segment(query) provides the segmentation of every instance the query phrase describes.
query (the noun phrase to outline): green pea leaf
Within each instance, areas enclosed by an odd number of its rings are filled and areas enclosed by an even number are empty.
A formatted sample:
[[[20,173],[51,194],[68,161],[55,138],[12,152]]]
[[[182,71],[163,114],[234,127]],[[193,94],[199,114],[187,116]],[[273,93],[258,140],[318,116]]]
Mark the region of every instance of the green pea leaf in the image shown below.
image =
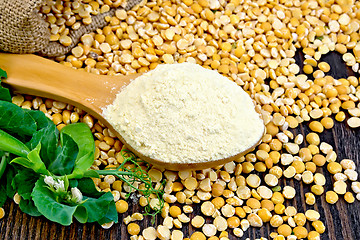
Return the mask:
[[[33,165],[33,164],[29,159],[22,157],[16,157],[18,158],[14,158],[11,162],[12,163],[16,163],[26,168],[32,169]]]
[[[107,192],[100,197],[96,199],[97,198],[93,198],[84,196],[83,200],[85,200],[85,201],[81,206],[85,207],[87,211],[88,217],[87,221],[90,222],[95,222],[104,217],[107,213],[111,204],[112,203],[114,198],[111,192]],[[116,208],[115,211],[116,213]]]
[[[66,175],[71,173],[73,169],[75,164],[76,158],[79,152],[77,144],[75,142],[69,135],[65,134],[60,134],[61,140],[61,146],[58,147],[56,153],[56,157],[49,166],[48,168],[50,172],[54,173],[56,175]]]
[[[78,186],[79,190],[83,193],[85,202],[81,205],[87,209],[88,218],[87,222],[94,222],[104,218],[108,215],[111,219],[115,219],[115,217],[108,213],[110,208],[113,209],[110,205],[115,205],[113,195],[109,192],[105,193],[103,192],[99,192],[96,188],[94,183],[92,179],[88,178],[84,178],[78,181]],[[115,207],[116,219],[117,219],[117,213]]]
[[[31,149],[35,148],[40,143],[42,147],[40,153],[41,158],[47,167],[49,166],[52,161],[56,158],[56,151],[58,142],[59,132],[54,124],[49,120],[48,125],[43,128],[42,128],[34,133],[31,139],[27,144],[27,146]]]
[[[37,217],[42,215],[37,209],[35,206],[33,201],[31,200],[27,200],[22,198],[19,204],[21,211],[31,216]]]
[[[71,175],[72,178],[81,178],[86,170],[90,168],[94,161],[95,143],[91,132],[89,128],[86,124],[82,123],[78,123],[74,124],[70,124],[61,129],[61,133],[69,135],[76,143],[78,147],[79,151],[76,160],[73,172]]]
[[[8,89],[1,86],[1,79],[3,78],[7,78],[7,75],[5,71],[1,69],[0,70],[0,100],[2,100],[6,101],[11,102],[11,97],[10,93]]]
[[[94,170],[88,170],[84,172],[83,177],[88,178],[86,177],[99,178],[99,174]]]
[[[78,180],[74,179],[70,179],[72,180],[69,180],[69,186],[70,188],[77,187],[78,187]]]
[[[74,216],[80,223],[84,223],[88,222],[88,216],[87,209],[83,206],[79,205],[81,206],[78,206],[74,214]]]
[[[44,113],[40,111],[28,111],[35,121],[37,126],[37,131],[33,135],[30,141],[26,145],[31,149],[35,148],[40,142],[42,147],[41,149],[40,154],[41,158],[47,167],[48,167],[51,161],[56,158],[56,151],[58,142],[59,132],[54,123],[50,119],[46,117]]]
[[[47,118],[43,112],[36,110],[31,110],[27,112],[29,113],[34,120],[37,126],[37,130],[39,130],[48,127],[50,125],[54,125],[55,127],[55,125],[48,117]]]
[[[3,187],[5,186],[1,184],[1,181],[0,184],[0,190],[2,194],[0,194],[0,207],[2,207],[6,201],[7,199],[7,195],[3,193],[7,192],[6,191],[5,187]]]
[[[18,106],[10,102],[0,101],[0,128],[7,131],[21,136],[24,135],[30,136],[37,130],[37,126],[35,121],[32,117],[27,110],[25,110]]]
[[[11,197],[12,199],[16,192],[16,190],[12,185],[12,181],[15,176],[16,172],[14,168],[10,165],[9,165],[6,170],[6,172],[5,176],[1,179],[3,187],[4,185],[6,190],[6,194],[10,199]]]
[[[22,157],[19,157],[14,159],[9,163],[16,163],[23,166],[24,167],[32,169],[34,172],[45,175],[50,175],[48,170],[47,170],[45,165],[42,161],[39,154],[40,152],[41,146],[39,143],[36,148],[31,151],[30,152],[27,156],[26,158]]]
[[[50,190],[49,190],[47,186],[44,182],[43,178],[40,178],[36,183],[31,196],[34,202],[35,207],[37,208],[40,213],[50,220],[66,226],[70,225],[72,222],[73,216],[78,206],[69,206],[65,204],[60,203],[56,201],[56,194]]]
[[[99,192],[96,188],[94,183],[92,179],[90,178],[84,178],[79,180],[78,181],[78,186],[77,186],[82,193],[87,196],[96,198],[102,196],[103,194],[103,192]]]
[[[103,218],[97,221],[100,225],[105,224],[103,223],[108,223],[112,221],[115,223],[119,222],[118,221],[118,214],[116,210],[115,202],[113,201],[112,201],[109,206],[108,212],[106,214]]]
[[[7,75],[6,71],[5,71],[0,68],[0,80],[3,78],[7,78]]]
[[[9,90],[6,88],[2,88],[4,87],[0,86],[0,99],[6,101],[11,102],[11,96]]]
[[[15,176],[12,182],[12,186],[16,189],[17,189],[18,194],[25,200],[29,200],[31,198],[31,194],[37,180],[38,180],[39,176],[39,175],[32,171],[30,170],[25,169],[18,171],[18,172]]]

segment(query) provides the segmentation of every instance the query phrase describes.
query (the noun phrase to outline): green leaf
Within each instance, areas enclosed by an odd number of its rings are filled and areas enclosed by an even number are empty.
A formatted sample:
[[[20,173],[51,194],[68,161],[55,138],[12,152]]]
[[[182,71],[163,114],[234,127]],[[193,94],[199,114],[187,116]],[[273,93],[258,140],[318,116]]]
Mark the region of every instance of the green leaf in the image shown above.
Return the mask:
[[[56,158],[56,151],[58,142],[59,132],[57,128],[56,129],[56,125],[51,122],[45,127],[35,132],[31,139],[27,144],[31,150],[32,149],[34,148],[40,143],[42,147],[40,153],[41,158],[47,167],[49,166],[52,161]]]
[[[3,78],[7,78],[7,75],[5,71],[0,68],[0,100],[2,100],[6,101],[11,102],[11,97],[10,93],[8,89],[1,86],[1,79]]]
[[[105,224],[103,223],[108,223],[112,221],[115,223],[119,222],[118,221],[118,214],[116,210],[115,203],[116,202],[112,201],[109,206],[108,212],[106,214],[103,218],[97,221],[100,225]]]
[[[56,175],[66,175],[71,173],[74,167],[76,158],[78,154],[78,149],[77,145],[69,135],[65,134],[60,134],[61,140],[61,147],[58,147],[56,153],[56,157],[53,161],[49,166],[48,168],[50,172],[54,173]]]
[[[17,155],[17,156],[26,157],[30,151],[26,145],[19,140],[2,130],[0,128],[0,150],[3,151],[11,153]]]
[[[88,222],[88,216],[87,209],[83,206],[79,205],[76,210],[74,214],[74,216],[79,222],[84,224],[84,223]]]
[[[33,171],[37,173],[46,175],[50,175],[45,165],[40,156],[41,144],[38,144],[37,147],[30,152],[27,157],[33,164],[33,168],[32,166]]]
[[[38,180],[39,176],[39,175],[30,170],[25,169],[18,171],[18,172],[15,176],[12,182],[12,186],[16,189],[18,193],[24,200],[28,200],[31,198],[31,194],[37,180]]]
[[[109,207],[114,198],[110,191],[104,194],[99,198],[98,199],[84,196],[83,200],[86,200],[81,206],[85,207],[87,210],[88,219],[87,220],[88,222],[92,222],[99,221],[97,220],[104,218],[107,213],[109,209]],[[116,213],[116,208],[115,211]]]
[[[98,192],[94,186],[92,179],[84,179],[79,181],[78,188],[83,194],[87,193],[92,196],[84,196],[82,204],[75,206],[71,206],[58,202],[58,195],[49,189],[41,177],[36,183],[31,196],[38,211],[51,221],[57,222],[63,225],[71,225],[73,215],[80,223],[91,222],[95,222],[104,219],[111,221],[117,220],[117,213],[114,201],[113,200],[113,195],[109,192]],[[85,187],[85,185],[89,185],[92,187]],[[116,211],[111,214],[109,211]]]
[[[84,196],[84,200],[87,200],[81,205],[86,207],[88,216],[88,222],[93,222],[98,221],[106,217],[107,215],[113,219],[115,218],[109,213],[109,209],[113,203],[114,205],[113,196],[110,192],[104,193],[97,190],[93,181],[91,178],[84,178],[78,181],[78,186],[77,186]],[[116,218],[117,221],[117,213],[115,207]]]
[[[1,184],[5,186],[6,186],[6,195],[10,198],[12,199],[16,192],[16,190],[12,185],[12,181],[15,176],[15,169],[10,165],[9,165],[6,171],[6,178],[4,179],[4,177],[1,179],[6,180],[5,181],[5,184]]]
[[[10,163],[16,163],[25,167],[28,168],[32,169],[34,172],[45,175],[50,175],[48,170],[47,170],[45,165],[42,161],[39,154],[40,152],[41,146],[39,143],[38,146],[30,152],[27,156],[27,158],[21,157],[16,158],[11,161]]]
[[[0,84],[0,100],[11,102],[11,97],[10,93],[8,89],[3,87]]]
[[[48,117],[47,118],[43,112],[36,110],[30,110],[28,112],[34,120],[37,126],[37,130],[39,130],[48,127],[50,125],[54,125],[55,127],[55,125]]]
[[[87,170],[86,172],[85,170],[83,177],[87,178],[85,177],[99,178],[99,174],[94,170]]]
[[[78,187],[78,180],[74,179],[70,179],[72,180],[69,180],[69,187],[71,188]]]
[[[50,163],[56,156],[56,151],[58,142],[59,132],[54,123],[50,119],[46,117],[44,113],[40,111],[28,111],[35,121],[37,126],[37,131],[33,135],[31,139],[26,145],[31,149],[35,148],[40,142],[42,147],[41,149],[40,154],[41,158],[47,167],[48,167]]]
[[[0,101],[0,128],[14,134],[31,136],[37,129],[37,125],[36,125],[35,121],[29,113],[29,111],[22,108],[10,102]]]
[[[33,201],[31,200],[21,199],[20,204],[19,202],[19,206],[21,210],[21,211],[31,216],[37,217],[42,215],[37,209],[35,206]]]
[[[19,157],[15,158],[9,163],[13,164],[11,163],[16,163],[26,168],[32,169],[33,165],[33,164],[29,159],[22,157]]]
[[[7,75],[6,71],[5,71],[0,68],[0,80],[3,78],[7,78]]]
[[[40,178],[36,183],[31,196],[34,202],[35,207],[37,208],[40,213],[50,220],[66,226],[71,225],[73,216],[78,206],[70,206],[57,202],[55,193],[48,189],[47,185],[44,182],[43,178]]]
[[[4,186],[0,180],[0,193],[1,191],[0,198],[0,207],[2,207],[6,201],[7,199],[6,190]]]
[[[83,194],[84,195],[91,197],[99,197],[103,195],[103,192],[99,192],[96,188],[94,183],[92,179],[90,178],[85,178],[78,180],[78,186],[77,186],[79,189]]]
[[[87,125],[83,123],[77,123],[71,124],[66,126],[62,128],[61,133],[69,135],[76,143],[78,147],[79,151],[76,159],[75,166],[73,172],[71,176],[73,178],[81,178],[86,170],[90,168],[94,160],[95,144],[92,133]]]

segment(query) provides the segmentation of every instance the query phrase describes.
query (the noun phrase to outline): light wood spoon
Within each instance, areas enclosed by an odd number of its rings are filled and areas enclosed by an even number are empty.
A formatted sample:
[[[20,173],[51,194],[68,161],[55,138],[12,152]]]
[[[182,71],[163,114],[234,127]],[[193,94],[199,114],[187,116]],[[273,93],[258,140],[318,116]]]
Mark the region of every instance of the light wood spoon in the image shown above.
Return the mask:
[[[102,109],[113,102],[117,93],[134,79],[141,74],[112,76],[91,74],[84,71],[72,69],[68,67],[47,59],[32,54],[22,55],[0,53],[0,67],[7,72],[8,78],[2,82],[9,85],[14,92],[32,95],[52,99],[70,104],[83,110],[95,117],[108,127],[112,131],[117,134],[117,136],[129,149],[142,159],[158,167],[171,170],[202,169],[213,167],[236,159],[244,155],[253,149],[259,142],[245,151],[231,157],[214,161],[210,161],[198,163],[192,163],[186,164],[164,162],[144,156],[138,152],[126,142],[123,138],[102,115]]]

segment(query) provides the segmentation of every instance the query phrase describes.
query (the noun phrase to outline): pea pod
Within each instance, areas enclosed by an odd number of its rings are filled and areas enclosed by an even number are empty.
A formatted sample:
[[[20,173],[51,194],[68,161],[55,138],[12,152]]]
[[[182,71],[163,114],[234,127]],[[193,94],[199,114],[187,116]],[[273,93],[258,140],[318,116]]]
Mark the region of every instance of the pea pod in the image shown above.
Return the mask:
[[[4,131],[0,129],[0,150],[14,154],[18,156],[25,157],[25,159],[30,151],[26,145],[14,137]]]

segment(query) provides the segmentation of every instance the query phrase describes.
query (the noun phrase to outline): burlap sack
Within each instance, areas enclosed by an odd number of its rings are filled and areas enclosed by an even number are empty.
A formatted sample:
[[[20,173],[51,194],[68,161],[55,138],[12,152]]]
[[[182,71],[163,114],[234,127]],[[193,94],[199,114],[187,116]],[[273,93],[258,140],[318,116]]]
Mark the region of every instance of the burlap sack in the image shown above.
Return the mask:
[[[92,23],[89,25],[82,25],[79,29],[70,31],[69,35],[72,39],[72,43],[70,46],[66,47],[57,42],[50,42],[50,32],[48,28],[48,23],[45,22],[37,11],[36,8],[42,5],[44,0],[0,0],[0,50],[5,52],[18,53],[38,53],[45,56],[52,57],[64,55],[70,51],[78,42],[83,34],[91,32],[106,25],[105,16],[111,16],[115,13],[115,9],[105,13],[94,16],[92,16]],[[143,0],[128,0],[125,9],[128,10]]]

